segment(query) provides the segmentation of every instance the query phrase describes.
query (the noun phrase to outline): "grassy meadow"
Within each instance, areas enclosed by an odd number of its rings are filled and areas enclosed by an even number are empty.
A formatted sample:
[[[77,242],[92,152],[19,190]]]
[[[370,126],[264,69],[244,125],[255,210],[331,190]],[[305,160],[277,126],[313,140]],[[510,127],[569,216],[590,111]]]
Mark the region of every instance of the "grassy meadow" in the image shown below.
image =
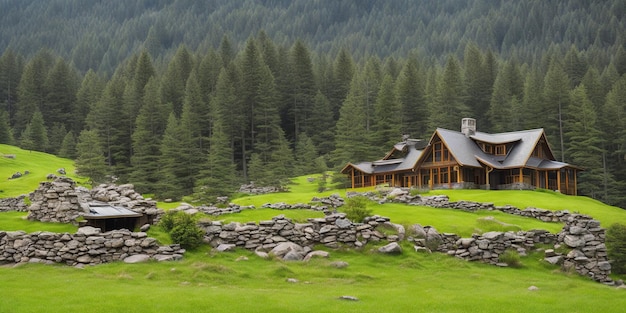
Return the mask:
[[[329,259],[314,259],[307,263],[260,259],[252,252],[241,249],[234,252],[218,253],[205,246],[186,253],[183,260],[175,262],[128,264],[118,262],[79,269],[63,265],[17,264],[0,265],[0,312],[326,312],[622,312],[626,304],[626,290],[600,284],[573,273],[564,273],[558,267],[546,264],[540,251],[521,258],[522,268],[502,268],[479,263],[468,262],[437,253],[416,253],[406,241],[401,255],[394,256],[375,254],[374,249],[385,243],[368,244],[362,250],[315,248],[330,251]],[[464,236],[492,230],[545,229],[557,233],[563,225],[489,211],[472,213],[426,207],[371,203],[368,208],[376,214],[388,216],[394,223],[432,225],[442,232],[453,232]],[[551,192],[462,190],[458,191],[435,191],[430,194],[448,194],[453,201],[460,200],[493,202],[498,205],[509,204],[523,208],[530,206],[553,210],[566,209],[591,215],[600,220],[605,227],[612,222],[626,222],[626,211],[583,197],[566,196]],[[315,196],[321,197],[336,193],[345,196],[345,189],[317,193],[317,182],[309,182],[306,177],[298,177],[290,187],[290,192],[237,198],[232,201],[242,205],[254,204],[257,209],[216,217],[204,217],[227,222],[234,221],[241,222],[267,220],[281,213],[296,221],[304,221],[310,217],[321,217],[323,213],[304,210],[280,211],[260,208],[263,203],[308,203]],[[25,213],[0,213],[0,230],[74,232],[76,228],[66,225],[37,223],[24,220]],[[59,167],[72,168],[42,153],[42,159],[35,158],[41,169],[29,164],[18,166],[46,175]],[[23,187],[2,184],[0,197],[27,193],[37,188],[37,183]],[[148,233],[164,243],[170,238],[154,226]],[[15,161],[29,159],[20,151],[6,152],[5,146],[0,146],[2,153],[17,154]],[[350,265],[345,268],[334,268],[332,262],[346,261]],[[1,163],[0,174],[15,172],[15,167],[8,169]],[[359,301],[339,300],[345,295],[357,297]],[[539,287],[534,292],[527,289],[531,286]],[[485,217],[492,217],[498,222],[491,222]],[[297,282],[288,282],[287,278],[295,278]],[[177,206],[174,202],[167,209]]]

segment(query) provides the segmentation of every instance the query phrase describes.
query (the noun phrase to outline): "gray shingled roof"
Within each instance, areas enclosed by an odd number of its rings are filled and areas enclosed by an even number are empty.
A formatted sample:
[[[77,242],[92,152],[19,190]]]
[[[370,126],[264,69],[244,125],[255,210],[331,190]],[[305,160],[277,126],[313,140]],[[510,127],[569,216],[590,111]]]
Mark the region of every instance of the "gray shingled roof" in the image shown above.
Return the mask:
[[[390,172],[405,171],[413,169],[417,161],[420,157],[423,151],[415,149],[415,145],[410,142],[408,143],[399,143],[393,146],[397,150],[401,150],[406,147],[407,153],[404,158],[379,160],[372,162],[363,162],[355,164],[350,163],[345,168],[352,166],[360,171],[364,173],[371,174]]]

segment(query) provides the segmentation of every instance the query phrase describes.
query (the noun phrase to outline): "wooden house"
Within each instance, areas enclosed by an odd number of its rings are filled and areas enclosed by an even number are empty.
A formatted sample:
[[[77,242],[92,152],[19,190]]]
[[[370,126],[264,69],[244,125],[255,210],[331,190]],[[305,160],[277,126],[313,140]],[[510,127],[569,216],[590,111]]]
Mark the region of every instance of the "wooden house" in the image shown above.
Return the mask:
[[[558,191],[565,194],[577,195],[576,176],[580,168],[556,160],[548,143],[543,129],[538,129],[492,134],[477,132],[475,119],[463,118],[460,132],[440,128],[436,129],[428,142],[422,144],[421,140],[407,139],[395,145],[387,155],[380,160],[355,164],[349,163],[340,171],[348,175],[353,188],[385,184],[391,186],[430,189],[531,189],[540,188]]]

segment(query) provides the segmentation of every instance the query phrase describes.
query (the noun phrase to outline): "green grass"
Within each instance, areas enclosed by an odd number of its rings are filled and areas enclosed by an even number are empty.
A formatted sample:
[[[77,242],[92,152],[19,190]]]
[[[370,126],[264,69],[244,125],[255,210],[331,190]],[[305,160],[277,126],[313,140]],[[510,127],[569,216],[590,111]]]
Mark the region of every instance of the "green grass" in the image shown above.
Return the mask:
[[[78,269],[62,265],[25,264],[17,267],[0,266],[0,312],[309,312],[313,310],[324,312],[621,312],[626,304],[626,291],[602,285],[575,274],[561,272],[558,267],[541,262],[542,253],[533,253],[520,259],[520,268],[500,268],[489,265],[464,261],[438,253],[416,253],[408,242],[402,242],[404,252],[397,256],[379,255],[373,252],[381,243],[367,245],[361,250],[330,250],[330,259],[315,259],[307,263],[259,259],[253,252],[241,250],[229,253],[215,253],[206,246],[186,253],[182,261],[174,262],[134,264],[112,263]],[[471,213],[455,210],[393,204],[372,204],[368,206],[376,214],[390,217],[392,222],[407,225],[418,223],[435,227],[441,232],[453,232],[466,237],[476,232],[541,228],[556,233],[562,226],[557,223],[543,223],[535,219],[512,216],[496,211],[482,211]],[[457,190],[453,191],[435,191],[430,194],[448,194],[452,201],[463,200],[509,204],[522,208],[530,206],[554,210],[566,209],[592,215],[603,223],[626,220],[626,212],[583,197],[573,197],[545,192]],[[291,192],[241,197],[232,201],[242,205],[254,204],[258,209],[210,218],[215,220],[242,222],[268,220],[281,213],[299,223],[310,217],[320,217],[323,213],[306,210],[290,210],[282,211],[259,208],[264,203],[308,203],[314,196],[321,197],[336,193],[345,196],[345,190],[317,193],[317,182],[307,182],[306,177],[298,177],[290,188]],[[23,219],[26,213],[9,212],[0,214],[0,230],[72,232],[76,229],[67,225],[30,222]],[[169,236],[157,227],[152,227],[148,234],[164,244],[170,243]],[[25,184],[20,187],[13,184],[11,192],[17,195],[34,190],[38,184]],[[332,261],[346,261],[350,265],[340,270],[329,265]],[[357,302],[338,300],[343,294],[360,298]],[[0,166],[1,170],[11,174],[16,169]],[[297,278],[299,283],[287,283],[286,278]],[[527,290],[530,285],[540,287],[536,292]],[[55,163],[47,173],[61,166]],[[235,261],[241,257],[247,257],[248,261]],[[51,162],[47,159],[36,162]]]
[[[309,312],[313,310],[321,312],[620,312],[626,304],[625,291],[607,287],[578,276],[565,274],[537,261],[538,255],[522,258],[522,267],[518,269],[497,267],[463,261],[440,254],[419,254],[407,251],[399,256],[376,255],[366,251],[331,251],[330,259],[316,259],[308,263],[263,260],[246,251],[213,254],[205,250],[187,254],[184,260],[179,262],[132,264],[114,263],[79,269],[62,266],[49,266],[30,264],[14,268],[0,267],[1,286],[0,312],[164,312]],[[330,266],[330,261],[348,261],[348,268],[337,269]],[[338,300],[343,294],[360,298],[357,302]],[[539,291],[527,291],[530,285],[539,286]],[[297,278],[299,283],[287,283],[286,278]],[[235,261],[240,256],[248,257],[248,261]]]
[[[54,223],[45,223],[26,220],[27,212],[0,212],[0,230],[7,231],[15,231],[22,230],[26,232],[45,231],[59,233],[75,233],[78,228],[70,224]]]
[[[57,170],[64,167],[68,176],[79,182],[86,180],[74,174],[75,168],[73,161],[41,152],[24,150],[16,147],[3,144],[0,144],[0,198],[20,196],[21,194],[30,193],[36,189],[41,181],[45,181],[48,174],[54,174],[58,176]],[[23,174],[29,170],[29,174],[16,179],[7,179],[18,171]],[[7,155],[15,155],[15,159],[4,157]]]

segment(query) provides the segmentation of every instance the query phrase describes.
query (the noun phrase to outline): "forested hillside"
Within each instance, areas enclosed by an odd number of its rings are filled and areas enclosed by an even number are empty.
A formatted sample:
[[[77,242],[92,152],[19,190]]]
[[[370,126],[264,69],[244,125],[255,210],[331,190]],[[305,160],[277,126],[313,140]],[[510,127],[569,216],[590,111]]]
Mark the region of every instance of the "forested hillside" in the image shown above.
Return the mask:
[[[579,176],[579,192],[626,208],[622,191],[626,186],[626,54],[624,38],[626,7],[622,1],[368,1],[1,1],[0,40],[0,141],[76,159],[79,170],[98,181],[111,174],[135,184],[138,190],[166,199],[194,193],[201,198],[229,193],[239,183],[251,180],[261,184],[274,184],[287,177],[341,167],[347,162],[378,159],[404,134],[427,139],[436,127],[458,130],[463,117],[476,117],[479,131],[495,132],[544,127],[558,159],[586,169]]]

